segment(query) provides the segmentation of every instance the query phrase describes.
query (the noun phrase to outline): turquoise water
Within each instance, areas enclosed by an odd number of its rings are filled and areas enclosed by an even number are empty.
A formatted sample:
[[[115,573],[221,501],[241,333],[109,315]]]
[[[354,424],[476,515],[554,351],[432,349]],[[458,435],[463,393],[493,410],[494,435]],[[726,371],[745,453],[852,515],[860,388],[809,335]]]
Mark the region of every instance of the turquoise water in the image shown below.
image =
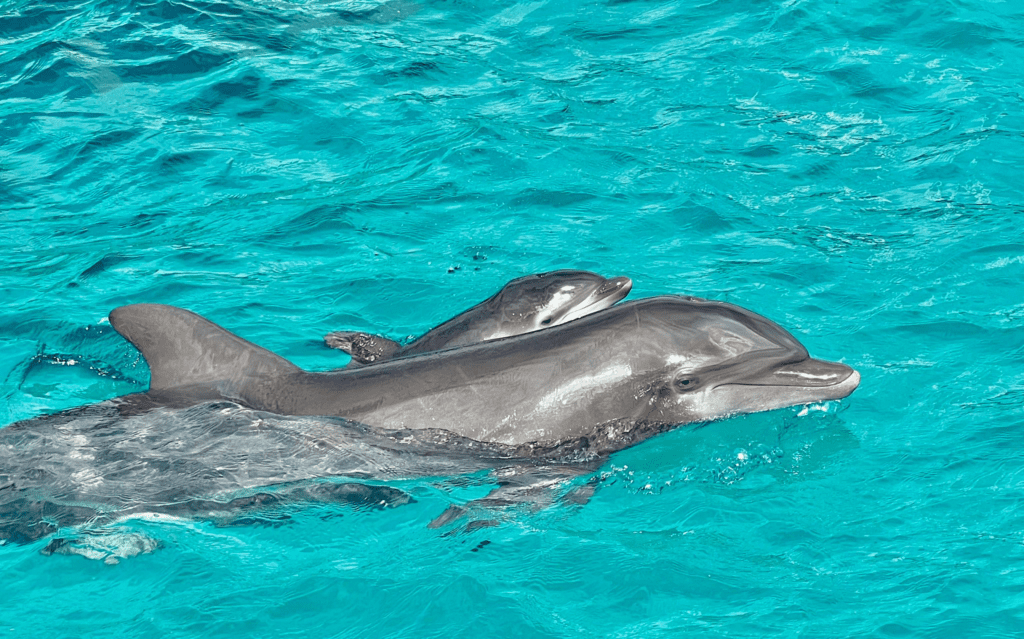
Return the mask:
[[[492,513],[499,526],[473,530],[426,528],[446,507],[482,496],[495,484],[486,474],[396,481],[416,502],[387,510],[308,506],[275,525],[221,527],[205,521],[134,521],[121,527],[161,545],[115,564],[39,553],[47,541],[0,547],[0,636],[554,637],[1011,637],[1024,631],[1024,299],[1024,97],[1024,14],[1015,2],[575,2],[471,3],[459,0],[370,2],[13,2],[0,8],[0,368],[3,423],[140,390],[149,373],[104,320],[121,303],[158,302],[190,308],[309,369],[335,368],[346,358],[319,342],[326,332],[350,327],[400,337],[418,334],[488,296],[513,277],[559,267],[633,277],[633,298],[679,292],[734,302],[778,321],[821,358],[841,360],[862,372],[863,384],[850,398],[808,411],[798,407],[677,430],[615,455],[596,472],[597,489],[587,505],[514,506]]]

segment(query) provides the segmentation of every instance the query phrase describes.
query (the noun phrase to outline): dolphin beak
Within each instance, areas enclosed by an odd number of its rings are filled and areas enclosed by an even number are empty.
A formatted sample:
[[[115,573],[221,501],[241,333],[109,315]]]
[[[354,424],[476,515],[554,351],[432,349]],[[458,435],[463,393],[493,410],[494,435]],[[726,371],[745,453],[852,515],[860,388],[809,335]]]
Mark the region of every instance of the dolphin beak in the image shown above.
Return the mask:
[[[829,399],[837,399],[848,396],[860,383],[860,374],[852,368],[844,364],[811,358],[808,358],[798,362],[785,364],[776,368],[761,380],[759,384],[783,387],[799,387],[811,389],[831,389]]]
[[[607,279],[598,289],[593,296],[598,299],[613,298],[613,303],[623,299],[629,292],[632,286],[632,282],[630,278],[623,276]]]
[[[844,364],[811,358],[806,358],[799,361],[781,364],[754,374],[744,379],[735,381],[716,387],[722,394],[722,414],[731,414],[731,407],[736,405],[757,406],[759,411],[789,406],[841,399],[851,394],[860,384],[860,374],[852,368]]]
[[[627,295],[632,288],[632,280],[627,277],[621,276],[608,279],[586,297],[582,303],[559,320],[557,324],[562,324],[610,307]]]

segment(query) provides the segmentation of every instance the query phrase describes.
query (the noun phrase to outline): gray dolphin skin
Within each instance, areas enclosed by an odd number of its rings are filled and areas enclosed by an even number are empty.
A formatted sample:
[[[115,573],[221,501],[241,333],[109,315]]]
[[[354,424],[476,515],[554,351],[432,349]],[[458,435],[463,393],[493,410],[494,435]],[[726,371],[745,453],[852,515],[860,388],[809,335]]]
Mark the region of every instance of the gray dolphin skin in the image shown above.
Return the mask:
[[[282,415],[330,415],[385,429],[439,429],[474,440],[518,447],[518,454],[543,456],[583,450],[598,455],[611,453],[678,425],[846,397],[859,385],[860,374],[844,364],[814,359],[794,337],[772,321],[735,305],[690,297],[662,296],[621,304],[553,328],[347,371],[308,372],[191,312],[170,306],[143,304],[120,307],[109,314],[112,326],[141,351],[151,369],[150,395],[157,402],[180,404],[225,398],[249,407]]]
[[[595,273],[579,270],[558,270],[521,277],[509,282],[494,296],[434,328],[405,346],[383,337],[355,331],[339,331],[328,334],[324,339],[328,346],[342,350],[353,357],[351,367],[378,363],[392,359],[452,348],[531,332],[560,325],[609,307],[624,298],[630,291],[633,282],[627,277],[605,278]]]

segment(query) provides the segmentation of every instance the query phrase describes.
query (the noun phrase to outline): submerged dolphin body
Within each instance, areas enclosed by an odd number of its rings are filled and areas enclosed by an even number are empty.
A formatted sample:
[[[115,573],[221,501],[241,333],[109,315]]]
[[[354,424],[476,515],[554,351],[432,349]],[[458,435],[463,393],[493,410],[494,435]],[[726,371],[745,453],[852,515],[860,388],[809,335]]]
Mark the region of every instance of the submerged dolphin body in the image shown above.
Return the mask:
[[[859,385],[859,374],[847,365],[811,358],[805,348],[791,335],[772,321],[732,304],[689,297],[665,296],[624,303],[555,328],[347,371],[310,373],[189,311],[164,305],[142,304],[120,307],[109,314],[112,326],[140,350],[151,368],[150,394],[157,402],[184,403],[227,398],[249,407],[284,415],[332,415],[383,429],[439,429],[477,441],[519,447],[519,454],[545,456],[584,449],[597,456],[613,452],[677,425],[845,397]]]
[[[612,306],[627,295],[633,285],[628,277],[605,278],[592,272],[576,270],[558,270],[519,278],[511,281],[492,297],[434,328],[405,346],[384,337],[356,331],[339,331],[328,334],[325,338],[327,345],[350,354],[353,359],[349,367],[378,363],[391,359],[447,349],[531,332],[559,325]]]
[[[507,447],[481,444],[429,431],[391,432],[368,428],[339,418],[279,416],[222,401],[201,403],[184,408],[160,407],[150,395],[131,395],[22,421],[0,429],[0,542],[26,543],[61,532],[43,551],[80,554],[108,560],[101,552],[134,554],[151,550],[155,542],[124,531],[118,524],[127,519],[203,519],[225,524],[253,521],[280,521],[289,517],[293,503],[337,504],[364,509],[380,509],[409,503],[412,497],[387,482],[413,478],[463,475],[498,468],[519,468],[531,461],[514,459]],[[572,476],[584,470],[570,467],[560,476]],[[559,464],[546,464],[543,472],[558,472]]]

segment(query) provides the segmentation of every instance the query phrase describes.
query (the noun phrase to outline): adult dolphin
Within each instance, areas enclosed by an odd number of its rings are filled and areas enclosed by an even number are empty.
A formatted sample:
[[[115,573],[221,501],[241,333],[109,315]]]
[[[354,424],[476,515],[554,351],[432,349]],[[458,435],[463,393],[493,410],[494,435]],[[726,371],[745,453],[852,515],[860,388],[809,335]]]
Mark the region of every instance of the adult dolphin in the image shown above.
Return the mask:
[[[559,325],[609,307],[624,298],[631,289],[632,281],[627,277],[605,278],[595,273],[579,270],[558,270],[525,276],[510,281],[492,297],[432,329],[406,346],[382,336],[356,331],[335,331],[324,337],[327,345],[341,350],[352,356],[351,368],[433,351],[437,351],[526,333]]]
[[[550,329],[352,370],[322,373],[308,372],[187,310],[152,303],[119,307],[109,314],[112,326],[140,350],[151,368],[150,396],[154,402],[184,403],[222,398],[281,415],[334,415],[372,426],[396,429],[441,429],[469,439],[518,447],[518,454],[546,456],[586,450],[588,454],[608,454],[681,424],[707,421],[734,415],[846,397],[858,386],[860,375],[849,366],[812,358],[795,338],[772,321],[733,304],[690,297],[662,296],[621,304]]]

